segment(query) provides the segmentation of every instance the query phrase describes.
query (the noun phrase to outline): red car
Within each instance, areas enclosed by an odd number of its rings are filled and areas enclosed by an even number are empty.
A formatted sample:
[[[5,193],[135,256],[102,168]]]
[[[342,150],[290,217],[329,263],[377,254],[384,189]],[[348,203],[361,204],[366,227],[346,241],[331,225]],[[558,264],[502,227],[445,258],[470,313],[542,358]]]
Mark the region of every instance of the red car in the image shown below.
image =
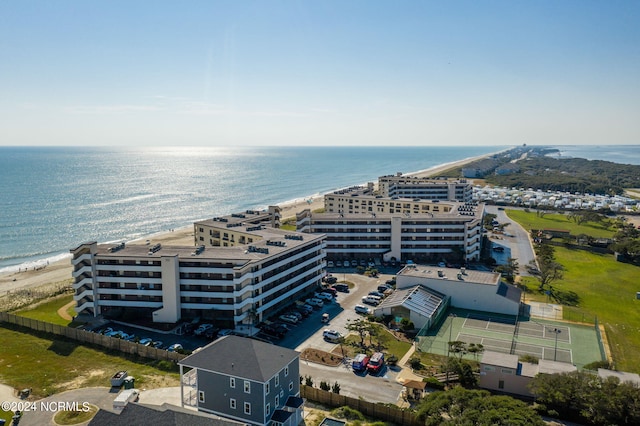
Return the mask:
[[[380,352],[375,352],[371,357],[367,365],[367,371],[371,374],[378,374],[381,370],[384,364],[384,354]]]

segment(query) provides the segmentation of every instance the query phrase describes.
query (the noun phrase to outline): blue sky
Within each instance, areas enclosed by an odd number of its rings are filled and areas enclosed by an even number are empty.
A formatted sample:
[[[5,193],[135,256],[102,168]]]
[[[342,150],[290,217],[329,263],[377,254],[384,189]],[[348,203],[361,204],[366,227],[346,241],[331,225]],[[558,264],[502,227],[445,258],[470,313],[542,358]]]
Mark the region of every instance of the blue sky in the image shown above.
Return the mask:
[[[640,144],[640,2],[636,1],[319,1],[26,1],[0,2],[0,145],[134,145],[201,146],[272,145],[403,145]]]

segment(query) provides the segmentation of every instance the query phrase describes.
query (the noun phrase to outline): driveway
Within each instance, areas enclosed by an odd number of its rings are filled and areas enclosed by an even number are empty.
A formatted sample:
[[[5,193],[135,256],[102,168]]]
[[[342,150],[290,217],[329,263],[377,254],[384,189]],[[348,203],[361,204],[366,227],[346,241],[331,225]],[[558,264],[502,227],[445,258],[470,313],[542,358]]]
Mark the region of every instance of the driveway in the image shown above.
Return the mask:
[[[497,215],[496,220],[502,224],[509,224],[504,228],[508,235],[500,234],[488,233],[493,246],[501,246],[505,249],[503,253],[492,251],[492,255],[496,260],[498,264],[506,264],[509,257],[516,259],[520,267],[519,275],[525,276],[530,275],[527,271],[527,266],[531,261],[535,259],[535,255],[528,232],[516,222],[510,219],[506,214],[504,210],[500,210],[495,206],[486,206],[486,212]]]

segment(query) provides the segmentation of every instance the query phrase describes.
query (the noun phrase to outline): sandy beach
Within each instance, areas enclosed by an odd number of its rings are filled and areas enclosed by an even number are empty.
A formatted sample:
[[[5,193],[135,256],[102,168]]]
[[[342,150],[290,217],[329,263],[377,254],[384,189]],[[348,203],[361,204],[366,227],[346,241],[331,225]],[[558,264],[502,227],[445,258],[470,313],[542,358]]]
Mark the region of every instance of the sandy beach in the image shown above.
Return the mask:
[[[47,286],[70,285],[72,269],[70,263],[70,257],[62,260],[43,265],[18,272],[8,272],[0,274],[0,298],[7,297],[19,290],[27,290]],[[126,244],[146,244],[147,239],[155,243],[182,245],[193,245],[193,225],[156,234],[134,241],[129,242]],[[295,217],[296,213],[306,209],[316,210],[323,208],[323,197],[319,196],[311,199],[303,197],[281,205],[283,220]],[[444,171],[454,167],[458,167],[492,155],[483,155],[437,166],[416,172],[406,173],[408,175],[423,177],[435,176]]]

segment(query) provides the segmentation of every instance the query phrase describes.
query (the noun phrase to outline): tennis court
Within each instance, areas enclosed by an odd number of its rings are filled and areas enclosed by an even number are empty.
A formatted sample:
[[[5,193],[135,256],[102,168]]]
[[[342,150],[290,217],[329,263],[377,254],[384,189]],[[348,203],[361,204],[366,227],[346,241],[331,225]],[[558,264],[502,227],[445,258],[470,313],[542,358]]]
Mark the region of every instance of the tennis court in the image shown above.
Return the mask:
[[[483,313],[472,311],[453,309],[438,330],[431,330],[431,333],[420,336],[418,346],[422,351],[446,355],[449,341],[459,341],[481,345],[484,350],[534,357],[540,359],[571,363],[579,367],[588,363],[603,359],[597,335],[593,326],[552,321]],[[478,355],[466,355],[470,358]]]

